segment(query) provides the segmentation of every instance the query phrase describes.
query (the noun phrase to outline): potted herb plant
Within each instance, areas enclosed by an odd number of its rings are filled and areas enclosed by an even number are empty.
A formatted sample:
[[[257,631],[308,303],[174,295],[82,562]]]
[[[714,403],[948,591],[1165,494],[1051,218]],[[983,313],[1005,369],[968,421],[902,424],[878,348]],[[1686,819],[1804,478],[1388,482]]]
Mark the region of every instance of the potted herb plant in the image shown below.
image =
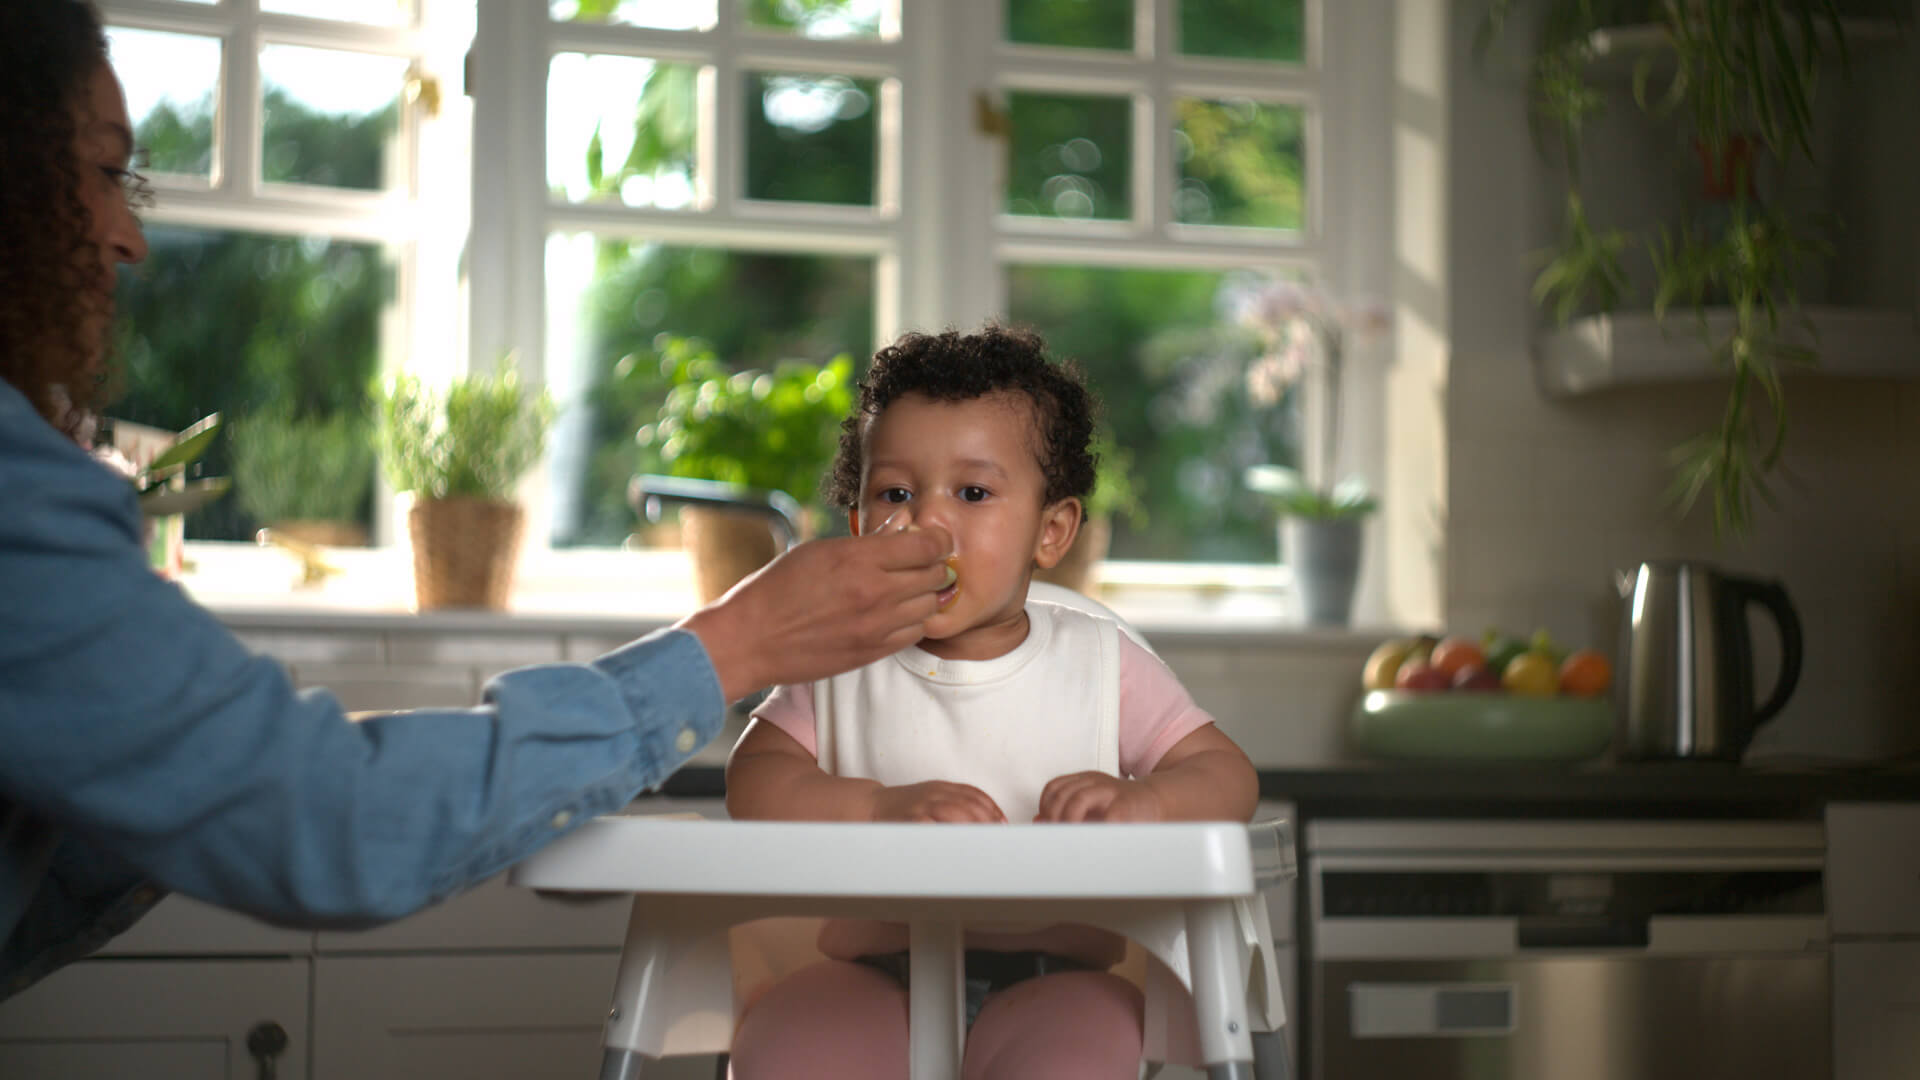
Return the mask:
[[[297,417],[283,407],[256,411],[233,424],[234,469],[238,498],[248,514],[270,531],[303,543],[331,546],[364,546],[368,537],[359,520],[373,477],[374,453],[369,426],[360,418],[345,413],[323,418]]]
[[[1307,623],[1344,624],[1350,620],[1361,558],[1364,519],[1379,506],[1359,477],[1339,478],[1340,422],[1347,347],[1351,342],[1386,331],[1389,317],[1382,306],[1345,304],[1320,291],[1289,282],[1277,282],[1239,298],[1239,321],[1255,331],[1265,348],[1246,373],[1249,396],[1257,403],[1277,405],[1288,390],[1317,368],[1324,397],[1315,465],[1319,480],[1300,470],[1273,464],[1252,465],[1243,476],[1247,489],[1269,497],[1279,519],[1278,547],[1293,573],[1293,584]]]
[[[512,500],[515,484],[540,457],[555,411],[550,395],[525,391],[507,362],[496,375],[477,373],[456,380],[443,391],[429,390],[417,377],[399,376],[374,389],[380,455],[393,488],[414,495],[408,515],[418,610],[474,607],[498,610],[505,608],[524,524],[524,510]]]
[[[636,438],[643,451],[656,454],[667,475],[716,481],[745,489],[784,492],[814,516],[819,484],[835,453],[840,423],[852,406],[852,357],[842,354],[822,364],[787,360],[770,370],[735,370],[723,363],[703,340],[669,338],[660,343],[661,367],[669,386],[655,422],[640,429]],[[778,554],[766,513],[687,506],[680,509],[682,543],[692,558],[696,587],[703,603],[711,600]]]

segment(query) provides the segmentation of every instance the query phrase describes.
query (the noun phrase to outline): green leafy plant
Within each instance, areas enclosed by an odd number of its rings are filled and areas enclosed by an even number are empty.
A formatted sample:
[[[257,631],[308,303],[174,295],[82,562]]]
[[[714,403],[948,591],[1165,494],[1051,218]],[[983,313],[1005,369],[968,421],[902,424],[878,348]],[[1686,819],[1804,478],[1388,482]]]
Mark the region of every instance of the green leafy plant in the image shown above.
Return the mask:
[[[515,483],[539,458],[556,409],[547,391],[528,393],[507,360],[495,375],[476,373],[455,380],[443,391],[430,390],[415,376],[397,376],[373,388],[380,455],[390,482],[396,490],[414,492],[419,499],[465,497],[509,502]]]
[[[836,450],[840,423],[852,407],[852,359],[843,353],[824,364],[785,360],[770,370],[732,370],[700,339],[671,338],[658,342],[661,369],[670,387],[655,422],[637,432],[639,446],[656,451],[669,474],[785,492],[804,505],[811,504]]]
[[[352,521],[358,516],[373,478],[374,452],[369,426],[364,420],[345,413],[326,418],[295,417],[284,407],[258,411],[235,422],[233,429],[234,468],[241,505],[257,521],[268,524],[293,520]]]
[[[1088,517],[1114,519],[1123,518],[1135,527],[1143,526],[1147,520],[1146,507],[1132,479],[1133,456],[1131,451],[1120,446],[1109,430],[1102,428],[1096,432],[1090,447],[1096,458],[1096,474],[1094,488],[1084,504]]]
[[[1319,520],[1332,521],[1363,517],[1377,509],[1378,501],[1357,478],[1349,478],[1326,490],[1315,487],[1297,470],[1275,465],[1255,465],[1246,470],[1245,481],[1247,488],[1270,497],[1280,515]]]
[[[1788,345],[1780,332],[1799,312],[1794,282],[1806,266],[1831,256],[1832,215],[1790,212],[1756,201],[1753,181],[1756,156],[1812,159],[1815,95],[1826,59],[1849,60],[1841,5],[1835,0],[1532,0],[1541,18],[1528,76],[1538,138],[1559,144],[1568,178],[1561,243],[1533,283],[1533,298],[1563,324],[1582,312],[1611,312],[1630,298],[1621,258],[1631,249],[1651,261],[1655,282],[1654,310],[1662,320],[1677,302],[1695,308],[1707,350],[1732,379],[1729,399],[1714,428],[1676,450],[1673,496],[1683,514],[1710,491],[1716,532],[1740,535],[1750,526],[1753,497],[1769,498],[1766,478],[1779,461],[1788,427],[1781,372],[1818,363],[1817,350]],[[1683,126],[1698,155],[1713,197],[1705,219],[1660,223],[1634,233],[1591,225],[1581,195],[1581,149],[1585,133],[1607,103],[1595,65],[1605,32],[1636,24],[1658,30],[1656,44],[1635,61],[1632,97],[1642,113]],[[1525,0],[1492,0],[1476,44],[1484,56]],[[1755,403],[1768,401],[1774,425],[1766,432]],[[1733,317],[1710,326],[1705,312],[1723,306]]]

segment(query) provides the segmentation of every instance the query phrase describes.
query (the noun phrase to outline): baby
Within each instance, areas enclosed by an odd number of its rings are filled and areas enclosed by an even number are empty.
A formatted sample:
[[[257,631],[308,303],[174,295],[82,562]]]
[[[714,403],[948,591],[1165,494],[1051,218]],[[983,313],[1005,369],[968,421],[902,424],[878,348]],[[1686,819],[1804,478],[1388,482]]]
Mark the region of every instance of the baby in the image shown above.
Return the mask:
[[[1074,541],[1093,480],[1093,401],[1072,366],[1050,362],[1032,334],[991,326],[977,333],[909,334],[877,354],[843,432],[828,491],[857,533],[938,525],[953,536],[955,577],[918,645],[844,676],[779,688],[758,708],[727,767],[727,807],[735,819],[955,822],[1246,821],[1256,808],[1254,768],[1161,662],[1106,619],[1070,607],[1028,600],[1032,571],[1056,565]],[[1135,985],[1108,970],[1124,952],[1124,941],[1104,931],[1065,925],[968,930],[966,963],[969,1031],[962,1077],[1136,1078],[1142,1043],[1142,1003]],[[733,1043],[732,1066],[737,1079],[903,1077],[907,1068],[906,929],[896,923],[829,921],[818,944],[828,959],[778,982],[747,1009]]]

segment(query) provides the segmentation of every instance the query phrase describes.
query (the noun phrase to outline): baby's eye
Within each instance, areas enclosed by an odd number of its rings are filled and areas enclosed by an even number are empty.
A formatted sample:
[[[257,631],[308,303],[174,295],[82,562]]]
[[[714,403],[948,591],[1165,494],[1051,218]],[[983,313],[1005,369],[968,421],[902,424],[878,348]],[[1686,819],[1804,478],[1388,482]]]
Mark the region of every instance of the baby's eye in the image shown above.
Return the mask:
[[[906,489],[899,487],[892,487],[880,490],[877,494],[878,500],[884,503],[895,504],[904,503],[910,498],[910,494]]]
[[[961,487],[958,493],[962,500],[968,502],[983,502],[990,494],[985,488],[974,485]]]

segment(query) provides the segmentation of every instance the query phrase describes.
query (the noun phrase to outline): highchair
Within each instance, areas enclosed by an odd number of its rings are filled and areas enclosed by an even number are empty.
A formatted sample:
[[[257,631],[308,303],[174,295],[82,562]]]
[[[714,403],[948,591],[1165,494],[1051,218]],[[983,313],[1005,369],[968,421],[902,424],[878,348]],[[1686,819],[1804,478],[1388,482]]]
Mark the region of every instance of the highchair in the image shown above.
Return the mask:
[[[597,819],[518,866],[512,883],[541,889],[634,894],[628,932],[606,1026],[601,1080],[635,1080],[665,1056],[726,1053],[739,1015],[770,982],[820,959],[813,942],[824,917],[885,919],[909,924],[909,1015],[911,1080],[956,1080],[964,1041],[963,932],[967,924],[1072,922],[1104,928],[1128,938],[1128,956],[1116,970],[1141,986],[1145,1002],[1145,1062],[1205,1066],[1209,1080],[1249,1080],[1254,1077],[1253,1031],[1281,1032],[1285,1018],[1264,893],[1294,877],[1293,836],[1288,822],[1004,826],[710,821],[691,815],[646,814],[638,803],[633,811]],[[1029,596],[1112,617],[1135,641],[1145,640],[1101,604],[1056,586],[1034,583]],[[1143,1061],[1143,1077],[1159,1071]]]

